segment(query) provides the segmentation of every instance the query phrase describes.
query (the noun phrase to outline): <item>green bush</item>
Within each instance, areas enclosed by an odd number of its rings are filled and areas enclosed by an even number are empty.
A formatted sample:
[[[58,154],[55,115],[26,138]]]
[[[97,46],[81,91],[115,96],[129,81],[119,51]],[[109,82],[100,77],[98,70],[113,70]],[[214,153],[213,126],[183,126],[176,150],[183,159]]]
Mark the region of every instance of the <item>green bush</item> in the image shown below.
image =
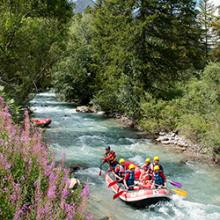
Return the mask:
[[[146,92],[145,97],[141,102],[141,117],[139,121],[139,125],[148,132],[157,133],[160,131],[167,131],[178,130],[180,133],[193,142],[200,144],[205,147],[211,149],[214,154],[220,154],[220,135],[219,137],[220,129],[220,63],[210,63],[200,75],[200,79],[194,78],[188,81],[186,85],[184,85],[180,88],[178,87],[179,92],[179,96],[172,96],[175,98],[166,100],[155,98],[150,94]]]

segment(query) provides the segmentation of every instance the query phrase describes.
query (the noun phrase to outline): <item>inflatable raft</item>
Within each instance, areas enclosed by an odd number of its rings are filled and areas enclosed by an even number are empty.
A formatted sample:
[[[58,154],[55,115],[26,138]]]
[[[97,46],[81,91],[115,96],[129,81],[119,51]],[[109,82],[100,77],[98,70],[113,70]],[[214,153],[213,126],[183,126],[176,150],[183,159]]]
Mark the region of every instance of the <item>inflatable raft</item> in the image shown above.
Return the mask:
[[[46,127],[53,121],[49,118],[41,119],[36,119],[32,118],[31,121],[34,125],[41,127]]]
[[[115,193],[122,191],[124,192],[119,196],[120,199],[128,204],[133,205],[131,206],[142,208],[152,204],[155,204],[160,201],[167,201],[171,200],[171,195],[172,195],[170,190],[162,188],[160,189],[151,189],[151,184],[145,185],[147,186],[138,187],[134,190],[130,190],[126,191],[123,184],[118,183],[110,187]],[[116,180],[113,173],[107,173],[105,177],[106,182],[108,185]]]

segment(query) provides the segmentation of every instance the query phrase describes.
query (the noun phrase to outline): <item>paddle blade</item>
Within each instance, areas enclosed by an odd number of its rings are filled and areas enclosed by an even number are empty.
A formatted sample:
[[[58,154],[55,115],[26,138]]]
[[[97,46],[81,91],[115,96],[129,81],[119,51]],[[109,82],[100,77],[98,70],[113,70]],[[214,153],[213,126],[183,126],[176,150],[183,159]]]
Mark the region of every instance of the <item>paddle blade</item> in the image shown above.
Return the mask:
[[[124,190],[117,193],[113,196],[113,200],[114,200],[123,194],[125,191]]]
[[[108,184],[108,188],[118,183],[118,181],[116,180]]]
[[[179,195],[183,197],[185,197],[189,194],[185,191],[180,189],[172,189],[172,191]]]
[[[182,184],[178,182],[172,181],[170,181],[170,184],[178,188],[182,188]]]
[[[100,168],[99,176],[103,175],[102,174],[102,172]]]

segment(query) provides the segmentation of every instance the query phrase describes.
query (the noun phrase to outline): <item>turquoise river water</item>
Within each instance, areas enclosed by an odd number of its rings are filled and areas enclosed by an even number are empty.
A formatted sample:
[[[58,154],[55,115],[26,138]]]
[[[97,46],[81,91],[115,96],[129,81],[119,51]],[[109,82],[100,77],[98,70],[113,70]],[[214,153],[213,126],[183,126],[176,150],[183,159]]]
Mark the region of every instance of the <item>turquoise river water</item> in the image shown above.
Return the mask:
[[[88,182],[91,193],[88,203],[88,209],[93,213],[94,219],[98,219],[108,216],[115,220],[119,220],[123,219],[130,220],[199,220],[220,220],[220,169],[210,165],[193,161],[184,163],[184,155],[173,153],[167,149],[153,144],[150,140],[141,138],[136,131],[124,127],[113,119],[108,119],[99,114],[77,113],[74,105],[58,101],[53,93],[40,93],[30,102],[34,111],[34,116],[39,118],[52,117],[52,123],[45,133],[45,139],[56,156],[57,161],[61,159],[64,153],[67,164],[78,164],[84,168],[76,173],[77,177],[83,182]],[[184,200],[175,194],[171,202],[155,205],[139,210],[128,206],[119,200],[112,200],[113,192],[107,188],[103,177],[98,176],[99,172],[100,158],[103,157],[104,149],[107,145],[111,146],[113,150],[117,153],[118,157],[122,157],[133,161],[142,164],[147,156],[159,155],[165,169],[165,173],[169,179],[183,183],[183,189],[188,192],[188,197]]]

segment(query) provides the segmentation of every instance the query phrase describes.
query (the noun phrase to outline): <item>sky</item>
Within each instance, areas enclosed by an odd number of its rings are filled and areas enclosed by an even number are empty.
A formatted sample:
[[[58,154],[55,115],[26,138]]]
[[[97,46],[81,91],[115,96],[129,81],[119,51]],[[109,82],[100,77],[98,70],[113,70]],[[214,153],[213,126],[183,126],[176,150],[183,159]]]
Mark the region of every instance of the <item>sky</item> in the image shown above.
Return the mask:
[[[213,0],[213,3],[217,6],[219,6],[220,4],[220,0]]]

